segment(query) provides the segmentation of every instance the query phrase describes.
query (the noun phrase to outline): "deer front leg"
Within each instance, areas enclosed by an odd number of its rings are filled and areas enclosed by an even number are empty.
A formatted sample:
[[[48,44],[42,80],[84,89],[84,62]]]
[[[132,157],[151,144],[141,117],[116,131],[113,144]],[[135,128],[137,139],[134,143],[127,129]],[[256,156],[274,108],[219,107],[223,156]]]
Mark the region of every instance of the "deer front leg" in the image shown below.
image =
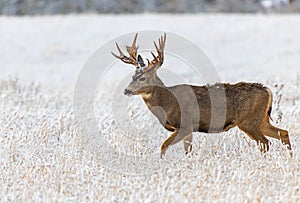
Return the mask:
[[[192,151],[192,142],[193,136],[192,138],[192,133],[190,134],[183,139],[185,154],[187,154]]]
[[[160,158],[164,158],[162,157],[164,156],[166,151],[169,147],[170,146],[175,144],[182,140],[187,136],[190,134],[191,134],[191,132],[181,128],[180,129],[176,129],[163,143],[161,147],[161,153]]]

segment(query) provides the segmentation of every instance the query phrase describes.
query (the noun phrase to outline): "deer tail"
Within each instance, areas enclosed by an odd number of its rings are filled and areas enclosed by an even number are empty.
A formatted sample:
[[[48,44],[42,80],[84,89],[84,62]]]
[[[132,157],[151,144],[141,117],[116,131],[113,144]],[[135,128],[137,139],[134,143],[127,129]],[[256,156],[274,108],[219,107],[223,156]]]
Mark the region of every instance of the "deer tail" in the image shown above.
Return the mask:
[[[272,99],[273,101],[272,94],[272,93],[269,88],[266,88],[267,91],[269,96],[268,105],[267,109],[268,107],[268,113],[267,111],[268,115],[268,116],[271,120],[272,121],[273,121],[272,116],[271,118],[272,106],[272,101],[273,103]]]

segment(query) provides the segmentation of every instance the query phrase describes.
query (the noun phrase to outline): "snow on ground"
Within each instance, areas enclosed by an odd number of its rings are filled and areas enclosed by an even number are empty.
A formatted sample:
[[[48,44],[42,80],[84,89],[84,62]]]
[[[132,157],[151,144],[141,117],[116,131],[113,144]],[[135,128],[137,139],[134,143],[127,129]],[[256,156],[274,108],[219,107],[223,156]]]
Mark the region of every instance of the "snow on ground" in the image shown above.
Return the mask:
[[[40,17],[0,17],[0,24],[0,155],[0,192],[0,201],[81,201],[187,202],[193,201],[252,202],[300,202],[300,109],[300,65],[298,55],[300,51],[299,29],[300,17],[294,15],[156,15],[97,15]],[[196,44],[204,50],[215,65],[222,81],[228,82],[247,81],[263,82],[274,91],[274,109],[272,115],[278,126],[289,130],[294,154],[292,158],[278,141],[274,141],[270,151],[266,156],[262,156],[253,141],[236,129],[221,134],[213,135],[195,134],[193,153],[185,157],[180,143],[167,151],[167,156],[165,161],[159,159],[159,145],[168,135],[151,115],[139,98],[130,98],[127,111],[138,128],[134,135],[144,138],[150,136],[148,140],[120,136],[120,131],[109,110],[111,102],[108,91],[102,94],[97,95],[95,113],[99,123],[101,136],[111,142],[116,151],[125,150],[129,154],[143,156],[148,155],[148,165],[133,162],[136,158],[131,158],[129,163],[124,163],[122,171],[126,174],[110,170],[115,163],[109,163],[114,157],[110,154],[96,154],[85,150],[86,145],[81,142],[82,132],[75,127],[72,105],[74,85],[81,69],[89,57],[95,50],[108,41],[125,33],[149,29],[167,31],[182,35]],[[131,169],[133,163],[137,167],[158,169],[153,174],[134,176],[124,168]],[[284,85],[280,92],[273,84]],[[210,143],[214,145],[206,149],[203,143]],[[194,76],[186,74],[184,79],[189,80]],[[109,90],[114,89],[116,84],[110,84]],[[275,105],[281,95],[280,103]],[[282,120],[278,118],[283,111]]]

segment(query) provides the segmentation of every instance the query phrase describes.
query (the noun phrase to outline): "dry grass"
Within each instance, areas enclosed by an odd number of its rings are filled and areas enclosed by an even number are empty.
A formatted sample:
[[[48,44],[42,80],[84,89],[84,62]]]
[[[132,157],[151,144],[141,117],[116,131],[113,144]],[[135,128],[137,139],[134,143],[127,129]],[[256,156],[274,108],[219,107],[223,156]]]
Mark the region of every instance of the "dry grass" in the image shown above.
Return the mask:
[[[247,137],[235,129],[228,132],[216,135],[197,134],[194,143],[194,149],[191,154],[165,167],[151,175],[132,176],[127,174],[115,173],[99,162],[95,155],[85,152],[79,138],[78,130],[73,126],[72,99],[72,93],[63,93],[56,91],[44,91],[38,84],[20,85],[16,78],[0,82],[0,171],[0,201],[37,201],[56,202],[75,201],[79,202],[86,201],[122,202],[126,201],[137,202],[188,202],[192,201],[203,202],[213,201],[230,202],[300,202],[300,140],[299,133],[300,113],[299,108],[300,100],[297,89],[297,80],[284,85],[280,106],[283,116],[279,126],[289,129],[294,153],[292,159],[285,149],[278,141],[274,141],[271,150],[265,156],[261,155],[255,144]],[[153,160],[159,160],[159,147],[155,144],[141,145],[140,149],[144,148],[145,153],[154,153]],[[107,125],[106,127],[114,137],[114,145],[121,150],[126,144],[126,139],[118,140],[118,135],[114,135],[114,126]],[[154,123],[149,121],[143,125],[154,125],[152,133],[160,133],[158,140],[162,140],[169,134]],[[211,140],[215,146],[202,150],[201,141],[206,140],[211,136],[215,138]],[[167,151],[168,155],[183,153],[182,146],[178,145]],[[128,152],[136,153],[136,148],[128,148]],[[143,119],[143,115],[139,115],[136,120]],[[103,104],[108,101],[102,98]],[[140,110],[146,109],[141,105]]]

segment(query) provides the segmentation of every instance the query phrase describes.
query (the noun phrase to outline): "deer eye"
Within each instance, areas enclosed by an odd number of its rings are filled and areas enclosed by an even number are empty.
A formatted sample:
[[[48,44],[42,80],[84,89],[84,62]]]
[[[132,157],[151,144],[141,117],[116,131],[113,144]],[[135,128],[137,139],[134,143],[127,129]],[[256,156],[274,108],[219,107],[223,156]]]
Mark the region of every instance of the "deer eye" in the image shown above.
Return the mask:
[[[140,78],[139,81],[143,81],[147,78]]]

